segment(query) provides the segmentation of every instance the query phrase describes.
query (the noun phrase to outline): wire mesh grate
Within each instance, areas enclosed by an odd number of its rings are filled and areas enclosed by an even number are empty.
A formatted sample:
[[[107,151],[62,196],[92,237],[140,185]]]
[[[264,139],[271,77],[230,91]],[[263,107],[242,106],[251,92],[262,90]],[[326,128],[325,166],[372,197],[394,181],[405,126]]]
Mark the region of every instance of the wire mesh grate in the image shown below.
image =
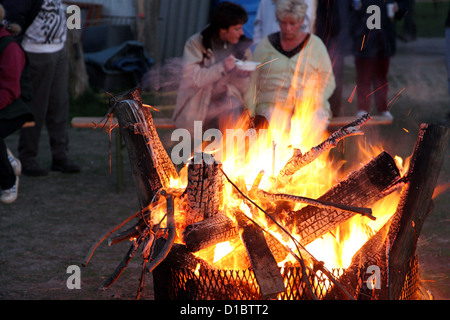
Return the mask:
[[[262,298],[254,273],[251,269],[243,270],[220,270],[208,269],[196,271],[183,268],[178,269],[170,269],[170,275],[168,286],[168,298],[172,300],[261,300]],[[277,300],[307,300],[311,299],[306,283],[303,279],[301,267],[291,267],[287,268],[279,268],[286,288],[285,292],[278,294]],[[410,271],[407,275],[401,297],[402,300],[407,300],[416,299],[419,285],[419,270],[417,258],[413,258],[410,264]],[[319,272],[313,273],[306,269],[307,276],[311,284],[312,290],[319,299],[324,299],[330,291],[333,286],[331,281],[323,274]],[[329,271],[338,279],[344,273],[345,269],[333,269]]]

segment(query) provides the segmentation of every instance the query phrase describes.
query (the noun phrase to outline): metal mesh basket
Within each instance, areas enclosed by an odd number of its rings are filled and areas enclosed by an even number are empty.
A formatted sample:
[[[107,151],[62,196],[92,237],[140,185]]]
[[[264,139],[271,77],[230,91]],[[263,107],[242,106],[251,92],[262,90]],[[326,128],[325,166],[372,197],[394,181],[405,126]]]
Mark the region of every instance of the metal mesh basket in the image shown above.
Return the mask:
[[[165,291],[165,298],[172,300],[261,300],[262,298],[254,273],[251,269],[243,270],[218,270],[208,269],[197,272],[183,268],[165,270],[169,276],[165,279],[169,280],[163,284]],[[277,300],[309,300],[311,297],[306,286],[300,267],[280,268],[280,271],[286,287],[286,292],[278,294]],[[410,264],[410,271],[407,275],[401,297],[402,300],[407,300],[416,299],[419,283],[419,271],[417,258],[413,258]],[[309,278],[314,294],[320,299],[325,298],[327,294],[332,287],[330,280],[324,275],[319,272],[314,274],[307,270],[307,275]],[[345,269],[332,269],[331,272],[337,278],[344,273]]]

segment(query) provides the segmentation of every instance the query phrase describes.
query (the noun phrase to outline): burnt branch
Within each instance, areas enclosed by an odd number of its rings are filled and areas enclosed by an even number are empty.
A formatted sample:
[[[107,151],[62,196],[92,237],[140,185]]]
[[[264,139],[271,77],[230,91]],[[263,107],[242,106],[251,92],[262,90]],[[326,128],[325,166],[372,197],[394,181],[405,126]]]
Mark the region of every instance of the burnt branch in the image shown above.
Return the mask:
[[[337,146],[338,142],[347,137],[364,134],[360,130],[361,126],[371,119],[371,117],[368,113],[359,118],[335,132],[326,140],[309,151],[304,154],[298,149],[294,149],[294,154],[279,173],[277,180],[277,186],[282,187],[291,180],[293,175],[299,170],[312,162],[325,152]]]
[[[322,200],[313,199],[305,197],[285,194],[276,194],[270,193],[260,189],[257,191],[257,195],[261,198],[267,199],[273,202],[280,201],[289,201],[295,203],[302,203],[310,205],[318,208],[329,209],[333,209],[353,213],[360,214],[369,218],[372,220],[377,220],[372,214],[372,210],[369,208],[363,208],[359,207],[340,204]]]
[[[174,205],[173,198],[171,194],[167,195],[166,191],[164,189],[160,194],[166,197],[167,207],[167,226],[168,234],[167,241],[164,246],[160,253],[146,266],[146,271],[151,272],[165,259],[172,247],[175,241],[176,235],[175,222],[174,209]]]
[[[379,200],[384,191],[400,179],[400,174],[393,158],[384,151],[361,168],[353,172],[345,179],[334,186],[318,199],[321,201],[331,201],[350,206],[369,207]],[[324,209],[309,205],[301,209],[290,213],[287,219],[286,223],[288,227],[294,227],[296,232],[300,237],[300,242],[305,246],[328,232],[332,231],[342,223],[355,215],[355,213],[332,209]]]

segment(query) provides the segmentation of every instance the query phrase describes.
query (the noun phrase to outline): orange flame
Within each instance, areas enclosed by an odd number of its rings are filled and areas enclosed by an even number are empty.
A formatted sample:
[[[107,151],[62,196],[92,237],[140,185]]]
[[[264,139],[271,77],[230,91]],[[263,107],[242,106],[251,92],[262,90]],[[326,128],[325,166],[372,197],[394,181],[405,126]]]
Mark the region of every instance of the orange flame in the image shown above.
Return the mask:
[[[318,105],[322,103],[320,93],[321,80],[312,77],[307,79],[300,77],[302,83],[293,83],[286,104],[295,106],[293,115],[287,115],[282,104],[273,113],[268,129],[257,132],[243,132],[241,123],[235,125],[233,130],[226,133],[222,148],[214,150],[216,159],[221,159],[223,170],[232,181],[238,182],[243,193],[247,194],[261,171],[265,172],[258,187],[266,191],[276,191],[316,199],[345,177],[348,173],[341,174],[342,161],[331,160],[328,151],[293,175],[291,182],[280,189],[275,183],[276,178],[283,167],[292,156],[294,149],[299,149],[304,153],[325,140],[330,135],[327,131],[328,121],[316,112]],[[383,226],[395,212],[400,197],[399,192],[395,192],[376,203],[372,208],[375,221],[359,216],[354,216],[335,230],[310,244],[306,248],[316,259],[324,262],[327,268],[339,267],[344,268],[349,265],[353,256],[361,246]],[[244,245],[237,238],[200,251],[194,254],[216,267],[226,269],[240,269],[248,267],[242,257],[246,253]],[[284,234],[275,226],[267,222],[264,214],[236,196],[236,189],[227,182],[223,191],[224,201],[221,210],[234,220],[234,213],[240,211],[282,242],[289,245]],[[368,145],[365,140],[359,147],[358,162],[365,163],[383,151],[383,147]],[[178,188],[187,185],[186,168],[183,168],[179,181],[171,181],[171,186]],[[405,162],[400,157],[396,157],[396,162],[403,176],[408,168],[408,158]],[[304,204],[297,204],[294,210],[299,210]],[[298,96],[300,90],[302,95]]]

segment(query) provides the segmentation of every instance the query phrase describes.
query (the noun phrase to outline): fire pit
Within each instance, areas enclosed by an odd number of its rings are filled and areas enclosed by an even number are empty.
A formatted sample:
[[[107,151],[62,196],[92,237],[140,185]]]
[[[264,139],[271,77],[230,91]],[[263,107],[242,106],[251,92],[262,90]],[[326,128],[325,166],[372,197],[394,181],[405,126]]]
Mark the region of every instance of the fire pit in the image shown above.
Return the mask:
[[[305,153],[299,148],[288,148],[289,156],[281,156],[283,150],[272,141],[278,141],[272,135],[271,166],[262,169],[252,162],[253,148],[267,146],[267,134],[256,130],[253,119],[245,114],[240,126],[253,140],[243,142],[244,150],[227,149],[226,161],[216,161],[217,154],[197,151],[179,174],[158,137],[149,109],[144,105],[136,88],[111,100],[111,111],[117,118],[126,144],[142,208],[111,230],[92,247],[86,258],[86,266],[98,245],[108,237],[110,245],[128,239],[133,243],[117,268],[103,285],[108,289],[117,279],[140,247],[143,260],[142,273],[137,292],[137,298],[143,297],[147,274],[153,273],[155,299],[291,299],[416,299],[419,283],[418,260],[414,252],[424,220],[433,208],[432,197],[449,137],[449,129],[423,123],[408,167],[401,171],[396,160],[383,150],[368,158],[364,165],[341,177],[326,175],[324,168],[331,166],[325,154],[346,137],[363,134],[359,128],[371,119],[366,115],[341,128]],[[244,163],[236,167],[235,154],[244,154]],[[130,229],[115,233],[133,219],[137,221]],[[235,138],[226,135],[227,144]],[[330,243],[333,248],[333,253],[326,250]],[[337,261],[341,266],[335,268],[332,261]],[[267,165],[267,155],[263,155],[263,163]],[[391,209],[382,202],[390,202]],[[311,186],[318,190],[309,191]]]

